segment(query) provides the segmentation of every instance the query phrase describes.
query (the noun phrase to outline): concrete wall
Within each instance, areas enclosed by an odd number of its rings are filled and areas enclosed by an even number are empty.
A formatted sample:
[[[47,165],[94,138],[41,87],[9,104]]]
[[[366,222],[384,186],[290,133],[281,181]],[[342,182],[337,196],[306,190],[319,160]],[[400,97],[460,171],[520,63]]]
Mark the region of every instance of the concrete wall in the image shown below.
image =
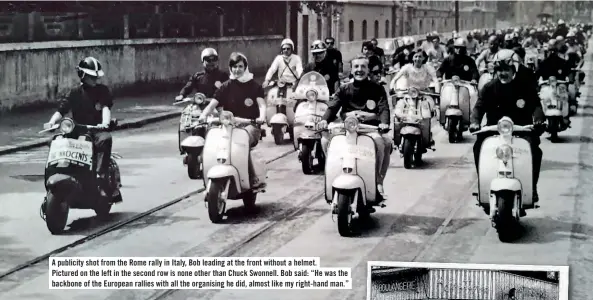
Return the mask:
[[[278,52],[279,43],[284,36],[263,36],[259,37],[196,39],[149,39],[127,40],[65,41],[12,44],[0,44],[0,70],[3,75],[0,79],[0,111],[26,106],[33,106],[55,102],[59,95],[78,84],[75,67],[84,56],[94,56],[101,62],[106,74],[103,81],[111,87],[115,93],[124,94],[133,90],[147,92],[164,88],[173,85],[180,86],[189,76],[202,68],[200,61],[201,50],[206,47],[215,47],[221,57],[221,67],[226,66],[226,60],[232,51],[241,51],[249,58],[250,71],[261,73],[267,69]]]

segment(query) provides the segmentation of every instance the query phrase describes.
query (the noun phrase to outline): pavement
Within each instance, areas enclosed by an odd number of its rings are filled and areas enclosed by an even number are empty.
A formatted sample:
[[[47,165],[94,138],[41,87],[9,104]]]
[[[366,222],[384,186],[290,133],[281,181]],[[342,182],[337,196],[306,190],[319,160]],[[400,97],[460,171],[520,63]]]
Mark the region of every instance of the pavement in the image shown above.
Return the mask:
[[[367,261],[401,261],[548,265],[570,265],[570,300],[590,300],[590,288],[593,284],[593,182],[593,121],[592,66],[590,60],[586,63],[587,79],[578,116],[573,117],[572,128],[560,134],[562,143],[552,144],[542,135],[543,162],[539,186],[541,208],[529,211],[522,221],[521,237],[512,243],[501,243],[483,210],[475,205],[476,177],[471,148],[475,138],[465,133],[463,143],[449,144],[444,130],[435,127],[436,151],[426,154],[422,168],[406,170],[398,153],[393,153],[389,172],[385,181],[385,190],[389,197],[386,208],[378,208],[369,225],[364,226],[360,235],[348,239],[339,235],[329,207],[323,198],[323,175],[303,175],[294,152],[268,164],[268,190],[257,199],[259,211],[253,215],[244,214],[241,201],[229,201],[226,222],[212,225],[203,202],[203,193],[192,195],[174,205],[58,254],[62,257],[83,256],[233,256],[320,257],[322,267],[347,267],[353,269],[353,290],[285,290],[281,292],[274,290],[179,290],[164,299],[202,300],[296,299],[365,299]],[[111,221],[99,222],[92,211],[73,210],[69,218],[70,227],[66,235],[52,236],[39,216],[39,207],[44,195],[43,166],[47,149],[41,148],[0,156],[0,244],[0,273],[28,260],[95,232],[106,225],[129,217],[201,188],[202,182],[188,179],[177,150],[176,119],[115,133],[113,149],[124,156],[121,162],[124,203],[114,206]],[[157,292],[152,290],[48,290],[48,262],[44,261],[0,281],[1,299],[25,299],[148,299]],[[256,148],[257,155],[268,160],[281,156],[292,149],[291,145],[275,146],[269,136]]]

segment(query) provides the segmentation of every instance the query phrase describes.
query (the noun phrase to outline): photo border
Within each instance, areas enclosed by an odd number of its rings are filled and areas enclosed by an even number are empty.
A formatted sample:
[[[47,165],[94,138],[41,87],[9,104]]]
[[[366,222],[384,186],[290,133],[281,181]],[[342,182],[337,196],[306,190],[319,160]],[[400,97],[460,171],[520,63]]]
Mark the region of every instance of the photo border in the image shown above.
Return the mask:
[[[468,269],[477,270],[519,271],[552,271],[559,272],[560,276],[558,286],[559,296],[559,300],[568,300],[569,286],[569,266],[547,265],[528,265],[506,264],[487,264],[465,263],[447,263],[425,262],[374,261],[367,261],[367,286],[366,299],[371,300],[371,270],[372,266],[396,267],[411,268],[445,269],[457,269],[464,270]]]

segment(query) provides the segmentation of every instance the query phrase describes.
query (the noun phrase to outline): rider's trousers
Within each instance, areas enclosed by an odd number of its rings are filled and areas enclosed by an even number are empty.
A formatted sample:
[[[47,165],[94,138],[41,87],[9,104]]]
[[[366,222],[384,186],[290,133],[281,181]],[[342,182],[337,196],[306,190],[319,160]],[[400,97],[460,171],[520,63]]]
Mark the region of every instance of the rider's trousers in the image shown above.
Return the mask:
[[[542,150],[539,146],[540,142],[539,136],[530,135],[522,137],[530,143],[531,147],[532,156],[533,178],[533,186],[534,190],[536,190],[539,177],[541,166],[543,154]],[[486,134],[481,134],[483,135],[478,135],[475,143],[473,147],[473,151],[476,170],[478,173],[479,158],[481,147],[484,140],[489,136]]]
[[[112,135],[108,132],[96,132],[91,135],[95,149],[96,153],[96,166],[95,164],[97,174],[104,176],[107,174],[109,167],[112,149]]]
[[[254,148],[258,143],[260,139],[261,131],[258,127],[252,125],[248,125],[243,128],[248,132],[249,136],[249,140],[250,148]],[[248,169],[250,180],[252,184],[255,184],[254,180],[256,179],[256,175],[255,168],[254,168],[252,155],[250,149],[248,165]]]

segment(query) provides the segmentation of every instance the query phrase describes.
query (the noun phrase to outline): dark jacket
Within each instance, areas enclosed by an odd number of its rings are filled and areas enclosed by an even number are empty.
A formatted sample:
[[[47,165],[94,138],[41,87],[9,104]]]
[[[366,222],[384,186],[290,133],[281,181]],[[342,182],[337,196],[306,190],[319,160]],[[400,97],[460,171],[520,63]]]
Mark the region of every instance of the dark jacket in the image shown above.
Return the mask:
[[[515,124],[523,126],[533,124],[534,119],[543,122],[545,119],[539,98],[536,90],[532,88],[525,88],[525,84],[516,78],[510,84],[502,84],[499,79],[495,79],[486,84],[479,93],[479,98],[475,105],[471,114],[471,123],[480,124],[485,113],[487,120],[487,125],[496,125],[503,116],[509,116]]]
[[[191,76],[186,84],[181,90],[179,94],[185,97],[189,95],[193,91],[204,93],[207,98],[212,98],[215,92],[221,84],[228,80],[229,80],[229,74],[223,71],[217,69],[210,72],[206,72],[202,71],[195,74]]]
[[[455,54],[447,57],[440,66],[436,74],[440,77],[442,76],[446,79],[451,79],[452,76],[459,76],[461,80],[469,81],[474,80],[479,80],[479,72],[474,60],[470,56],[466,55],[459,55]]]
[[[539,66],[535,76],[538,80],[541,76],[545,81],[551,76],[555,76],[559,80],[567,80],[571,72],[570,64],[565,60],[561,58],[556,54],[552,54],[546,58]]]
[[[380,120],[372,120],[363,123],[376,126],[381,123],[386,124],[390,124],[390,111],[386,93],[384,87],[367,79],[363,81],[355,81],[344,85],[338,88],[338,89],[330,101],[329,106],[323,118],[326,121],[331,122],[335,120],[338,113],[341,108],[341,118],[345,119],[346,113],[358,110],[377,114]]]
[[[69,91],[59,102],[58,112],[64,116],[70,112],[72,113],[72,119],[77,123],[83,125],[90,125],[94,126],[102,123],[102,111],[103,107],[107,107],[111,109],[113,105],[113,96],[108,87],[102,84],[98,84],[92,87],[84,85],[81,85]]]

